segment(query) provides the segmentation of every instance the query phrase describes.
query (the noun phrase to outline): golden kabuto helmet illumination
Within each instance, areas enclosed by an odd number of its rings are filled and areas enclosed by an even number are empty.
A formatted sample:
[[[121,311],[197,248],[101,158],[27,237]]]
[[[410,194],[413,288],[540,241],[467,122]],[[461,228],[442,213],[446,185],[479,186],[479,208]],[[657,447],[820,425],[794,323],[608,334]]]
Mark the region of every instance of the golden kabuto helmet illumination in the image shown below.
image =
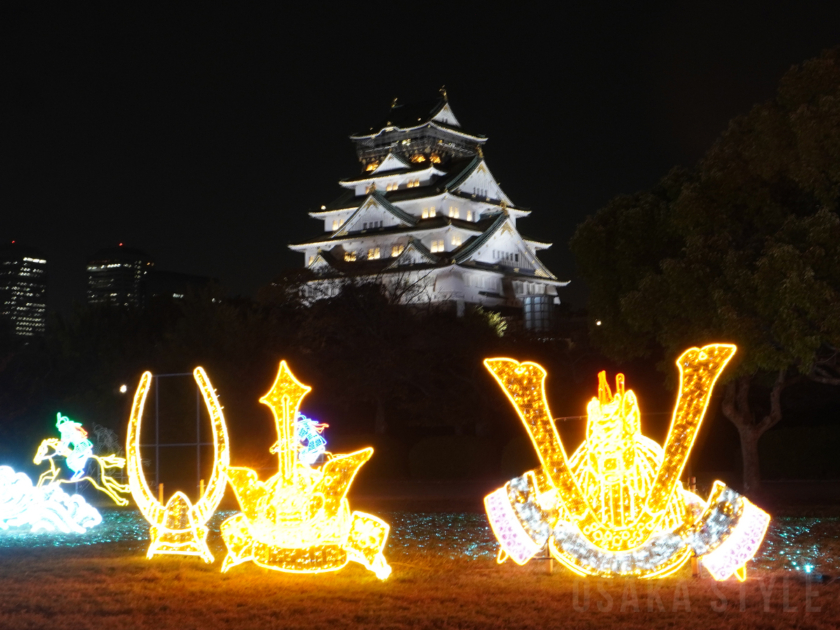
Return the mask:
[[[372,447],[344,455],[331,455],[319,469],[311,465],[312,446],[320,447],[326,442],[317,435],[327,426],[298,415],[301,400],[312,389],[297,380],[283,360],[272,388],[260,401],[272,408],[279,439],[269,450],[279,458],[279,472],[264,482],[250,468],[230,466],[227,430],[220,404],[204,370],[196,367],[194,374],[211,417],[215,453],[213,471],[206,490],[194,506],[182,492],[176,492],[164,506],[152,495],[143,474],[140,456],[140,422],[153,375],[144,372],[134,399],[129,423],[127,444],[130,488],[139,508],[151,525],[151,542],[146,558],[161,554],[196,555],[211,563],[213,558],[206,541],[208,531],[206,524],[217,508],[229,481],[243,510],[221,524],[221,533],[228,550],[221,569],[224,573],[237,564],[251,561],[263,567],[280,571],[314,573],[340,569],[351,560],[358,562],[385,580],[392,570],[381,554],[390,528],[385,522],[373,516],[350,510],[346,494],[358,470],[373,455]],[[300,439],[310,442],[304,450]],[[297,434],[296,427],[309,430]],[[308,457],[300,457],[303,449]]]
[[[547,543],[554,558],[581,575],[661,577],[678,570],[694,552],[717,580],[736,574],[743,579],[745,564],[758,550],[770,517],[722,482],[716,482],[707,503],[683,488],[679,481],[709,402],[714,384],[737,349],[731,344],[714,344],[685,351],[677,361],[680,377],[680,391],[664,447],[642,435],[638,402],[632,391],[625,391],[623,374],[617,377],[615,395],[611,391],[604,372],[599,373],[598,396],[588,404],[587,440],[568,458],[550,415],[545,394],[546,371],[540,365],[503,358],[489,359],[484,362],[518,412],[539,456],[541,467],[512,480],[485,498],[488,517],[501,546],[499,561],[509,556],[522,565]]]
[[[222,523],[221,534],[229,550],[221,570],[226,571],[238,564],[250,561],[266,568],[288,572],[316,573],[341,569],[352,559],[375,573],[381,579],[386,579],[392,570],[381,554],[390,528],[385,522],[373,516],[350,510],[346,494],[359,469],[372,455],[374,449],[368,448],[346,455],[331,455],[320,468],[312,467],[298,457],[299,445],[295,436],[295,423],[302,399],[312,389],[298,381],[283,360],[272,388],[260,401],[271,407],[279,439],[270,450],[278,455],[279,472],[265,481],[260,481],[256,472],[246,467],[229,467],[227,475],[243,511]]]
[[[150,544],[147,554],[148,560],[157,554],[199,556],[209,563],[214,559],[207,545],[206,539],[208,531],[206,524],[215,512],[223,496],[226,485],[225,471],[229,463],[229,451],[227,429],[221,406],[207,375],[202,367],[197,367],[193,374],[211,418],[214,453],[212,472],[204,493],[194,505],[182,491],[176,491],[164,505],[158,501],[150,489],[143,473],[140,451],[140,433],[143,411],[152,380],[151,372],[144,372],[134,398],[129,421],[126,449],[127,453],[129,485],[134,499],[141,512],[150,524]]]

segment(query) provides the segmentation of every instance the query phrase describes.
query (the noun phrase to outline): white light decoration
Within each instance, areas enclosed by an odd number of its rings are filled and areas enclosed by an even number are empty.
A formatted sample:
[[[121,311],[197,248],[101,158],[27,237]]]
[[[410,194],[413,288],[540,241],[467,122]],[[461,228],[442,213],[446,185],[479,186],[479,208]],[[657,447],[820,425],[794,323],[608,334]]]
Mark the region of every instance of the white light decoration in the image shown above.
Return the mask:
[[[59,412],[56,425],[62,438],[48,438],[42,441],[33,460],[37,465],[47,461],[49,469],[40,475],[38,482],[34,485],[25,473],[14,471],[10,466],[0,466],[0,530],[12,527],[30,526],[32,532],[40,531],[70,533],[82,533],[102,522],[102,518],[98,511],[77,494],[70,495],[61,488],[61,484],[88,482],[120,505],[126,505],[127,501],[118,495],[129,491],[128,487],[107,474],[108,469],[122,467],[126,460],[115,455],[99,456],[93,454],[93,446],[81,424],[73,421]],[[99,481],[84,473],[90,461],[96,462],[99,469]],[[64,458],[65,464],[73,473],[71,477],[66,479],[61,477],[62,470],[56,463],[56,458]]]
[[[0,529],[5,530],[11,527],[29,526],[31,532],[55,532],[83,534],[89,529],[101,523],[102,519],[98,511],[77,494],[69,495],[56,482],[39,487],[33,485],[26,473],[16,472],[9,466],[0,466]]]
[[[769,516],[736,492],[717,481],[707,503],[683,488],[679,480],[706,411],[714,384],[737,349],[731,344],[714,344],[685,351],[677,361],[680,377],[680,391],[664,448],[641,434],[639,405],[632,391],[625,391],[623,375],[618,375],[614,396],[603,372],[599,376],[599,396],[588,404],[587,439],[569,459],[552,420],[545,394],[545,369],[534,363],[520,363],[511,359],[489,359],[484,362],[516,409],[540,458],[541,468],[518,477],[484,498],[489,521],[501,545],[499,562],[511,557],[518,565],[528,562],[546,543],[553,557],[574,572],[583,575],[655,578],[672,574],[695,553],[716,579],[723,580],[734,574],[744,580],[746,563],[757,552],[769,522]]]
[[[295,422],[295,438],[297,442],[298,457],[298,461],[310,467],[316,464],[319,459],[326,453],[326,446],[327,442],[322,434],[328,425],[309,418],[298,412]]]

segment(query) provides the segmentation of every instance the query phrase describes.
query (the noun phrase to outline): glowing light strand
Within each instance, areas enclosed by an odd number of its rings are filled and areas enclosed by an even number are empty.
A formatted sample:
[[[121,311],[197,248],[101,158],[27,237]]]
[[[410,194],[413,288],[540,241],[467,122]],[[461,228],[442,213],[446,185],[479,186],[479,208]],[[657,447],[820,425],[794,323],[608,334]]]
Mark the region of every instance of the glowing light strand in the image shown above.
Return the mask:
[[[124,467],[125,459],[116,455],[99,456],[93,454],[93,445],[87,438],[87,433],[80,424],[58,413],[56,425],[61,435],[61,439],[49,438],[42,441],[33,460],[34,464],[48,463],[49,469],[40,475],[36,488],[39,488],[55,484],[75,483],[86,481],[108,496],[117,504],[123,506],[129,502],[119,494],[129,492],[128,485],[120,483],[106,472],[110,469]],[[68,479],[61,478],[59,468],[55,463],[55,457],[64,457],[66,465],[75,473]],[[100,472],[99,481],[84,473],[89,459],[97,463]]]
[[[153,375],[149,372],[143,373],[134,398],[128,428],[127,445],[129,485],[133,497],[141,512],[150,524],[150,542],[147,559],[159,554],[197,556],[209,563],[213,561],[213,556],[207,545],[206,539],[208,531],[206,524],[217,508],[223,496],[226,484],[225,470],[229,464],[229,452],[227,428],[221,407],[207,375],[201,367],[197,367],[193,374],[209,413],[211,421],[214,450],[214,460],[211,474],[203,494],[194,505],[183,492],[176,491],[164,505],[159,502],[149,488],[143,472],[140,454],[140,433],[142,414]]]
[[[100,513],[79,494],[69,495],[57,484],[50,484],[39,487],[33,485],[29,477],[24,473],[14,471],[10,466],[0,466],[0,530],[5,530],[11,527],[22,527],[29,526],[32,533],[41,531],[83,534],[89,529],[101,523],[102,519]]]
[[[115,455],[99,456],[93,454],[93,446],[81,424],[58,413],[56,424],[62,438],[47,438],[40,443],[33,460],[37,465],[47,461],[49,467],[40,477],[35,486],[25,473],[14,471],[10,466],[0,466],[0,529],[4,530],[13,527],[29,526],[32,532],[44,531],[81,534],[101,523],[102,519],[98,511],[80,495],[67,493],[61,488],[62,484],[87,481],[122,506],[128,502],[117,494],[129,491],[128,486],[119,483],[106,472],[110,469],[123,467],[125,459]],[[99,466],[99,481],[85,474],[85,469],[91,459]],[[61,478],[61,469],[56,463],[56,458],[64,458],[65,464],[73,473],[70,478]]]
[[[326,447],[327,441],[322,434],[328,425],[309,418],[302,414],[298,413],[295,420],[295,438],[297,442],[298,460],[302,463],[310,467],[317,463],[318,459],[326,453]]]
[[[489,359],[484,362],[517,410],[539,456],[542,468],[517,477],[485,498],[488,518],[501,546],[500,562],[507,556],[522,565],[547,543],[554,558],[580,575],[663,577],[679,569],[693,553],[700,555],[715,579],[725,579],[734,573],[743,577],[745,563],[757,552],[770,517],[734,491],[717,482],[707,503],[681,487],[679,479],[703,418],[715,382],[735,351],[735,347],[725,343],[687,350],[677,362],[680,373],[680,391],[664,449],[641,434],[639,408],[633,391],[625,391],[623,374],[618,376],[614,396],[603,373],[599,374],[599,396],[588,405],[587,439],[569,459],[553,424],[545,396],[545,369],[534,363],[522,363],[509,359]]]
[[[345,495],[359,469],[372,455],[374,449],[368,448],[349,454],[332,456],[319,468],[312,468],[294,454],[301,449],[295,425],[301,400],[312,389],[297,381],[283,360],[272,388],[260,401],[271,407],[279,439],[270,450],[278,455],[279,472],[265,481],[260,481],[256,471],[242,467],[229,467],[226,473],[242,510],[222,524],[221,532],[228,551],[222,567],[222,572],[248,561],[269,569],[288,572],[316,573],[341,569],[351,560],[360,563],[384,580],[392,572],[382,553],[390,527],[381,519],[361,512],[351,512]]]

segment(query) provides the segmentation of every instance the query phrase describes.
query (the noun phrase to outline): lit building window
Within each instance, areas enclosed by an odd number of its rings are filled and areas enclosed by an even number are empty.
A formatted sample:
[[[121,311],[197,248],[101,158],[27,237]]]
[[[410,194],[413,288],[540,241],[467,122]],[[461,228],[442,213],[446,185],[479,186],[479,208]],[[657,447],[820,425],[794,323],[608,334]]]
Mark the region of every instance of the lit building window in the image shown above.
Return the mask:
[[[406,183],[408,188],[419,187],[420,183],[420,179],[413,179],[415,180],[410,180]]]
[[[443,252],[444,250],[444,240],[442,239],[432,241],[430,250],[432,253]]]
[[[473,221],[473,214],[472,210],[467,210],[466,213],[466,220],[469,221]]]
[[[341,223],[339,219],[334,219],[332,223],[332,230],[334,231],[338,230],[339,227]]]
[[[375,161],[367,164],[368,165],[364,169],[368,172],[375,171],[379,164],[379,163]]]
[[[308,265],[312,265],[312,264],[314,261],[314,256],[310,255],[309,258]]]
[[[441,157],[437,154],[433,153],[430,157],[430,161],[433,163],[437,164],[441,162]]]
[[[450,206],[449,209],[449,217],[452,218],[459,218],[459,208],[455,206]]]
[[[420,163],[425,162],[427,158],[422,154],[415,154],[411,156],[411,161],[415,163]]]
[[[368,259],[370,260],[379,259],[380,257],[380,250],[379,246],[374,248],[370,248],[368,251]]]
[[[344,256],[344,260],[348,262],[351,262],[356,261],[356,252],[354,251],[347,251]]]
[[[392,248],[391,253],[392,257],[396,257],[400,255],[404,250],[405,246],[403,245],[393,245]]]
[[[451,242],[453,247],[457,247],[461,245],[462,244],[462,240],[461,236],[456,234],[451,237]]]
[[[395,183],[390,183],[386,185],[386,191],[394,191],[398,189],[399,185],[397,182],[393,182]]]

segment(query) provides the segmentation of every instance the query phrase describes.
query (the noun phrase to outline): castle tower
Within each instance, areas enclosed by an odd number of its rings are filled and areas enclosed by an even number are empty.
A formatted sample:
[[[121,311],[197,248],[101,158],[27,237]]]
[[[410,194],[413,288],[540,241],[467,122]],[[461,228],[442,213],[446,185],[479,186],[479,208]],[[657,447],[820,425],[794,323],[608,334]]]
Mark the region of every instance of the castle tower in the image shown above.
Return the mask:
[[[410,289],[399,291],[405,301],[452,302],[461,311],[466,303],[503,311],[523,308],[530,328],[543,328],[541,316],[549,314],[559,300],[556,289],[569,283],[557,279],[538,259],[537,252],[551,245],[521,236],[516,223],[531,212],[518,206],[503,192],[484,159],[483,147],[488,138],[463,131],[443,91],[438,100],[410,105],[393,104],[386,121],[365,133],[350,135],[363,170],[360,175],[339,181],[344,193],[309,216],[324,222],[322,235],[289,247],[301,253],[314,278],[307,284],[307,295],[313,299],[334,294],[347,278],[369,279]]]

